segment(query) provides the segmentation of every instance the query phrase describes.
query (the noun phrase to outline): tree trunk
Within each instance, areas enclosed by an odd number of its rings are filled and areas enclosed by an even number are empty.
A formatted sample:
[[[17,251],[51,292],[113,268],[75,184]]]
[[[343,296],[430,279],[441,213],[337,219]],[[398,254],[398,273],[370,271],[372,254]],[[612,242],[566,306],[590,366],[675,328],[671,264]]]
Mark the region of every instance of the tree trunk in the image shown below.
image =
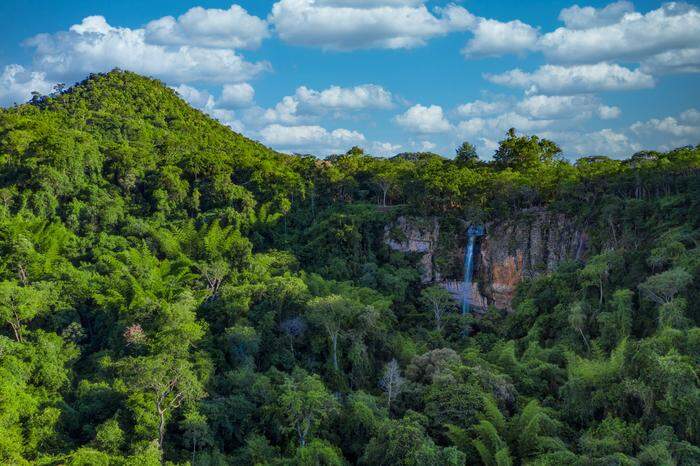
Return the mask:
[[[23,342],[20,329],[18,323],[10,322],[10,324],[12,328],[17,342]]]
[[[586,338],[580,327],[579,326],[578,330],[582,337],[587,348],[587,352],[590,353],[590,347]]]
[[[340,370],[339,369],[338,361],[337,356],[337,341],[338,337],[337,333],[336,333],[331,336],[332,344],[332,356],[333,366],[336,371]]]
[[[443,331],[442,330],[441,312],[438,305],[436,303],[435,306],[435,310],[434,310],[436,325],[436,330],[439,332]]]
[[[14,322],[10,322],[10,324],[13,330],[17,342],[23,342],[21,331],[21,322],[18,316],[16,311],[13,311],[14,316],[15,318]]]
[[[157,408],[159,417],[159,438],[158,443],[159,449],[163,454],[163,449],[165,430],[165,410],[161,408],[161,405],[159,401]]]

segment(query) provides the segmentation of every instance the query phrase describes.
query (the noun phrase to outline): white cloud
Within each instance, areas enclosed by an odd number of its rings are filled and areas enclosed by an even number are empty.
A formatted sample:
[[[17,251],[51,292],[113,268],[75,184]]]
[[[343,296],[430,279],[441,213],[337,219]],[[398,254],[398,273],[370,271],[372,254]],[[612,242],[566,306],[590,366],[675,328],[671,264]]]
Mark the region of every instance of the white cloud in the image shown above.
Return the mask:
[[[396,154],[400,151],[402,146],[399,144],[395,144],[388,142],[384,142],[376,141],[372,143],[372,153],[376,155],[383,156],[391,156]]]
[[[423,151],[431,151],[436,148],[436,144],[430,141],[424,140],[425,141],[421,141],[420,146]]]
[[[29,100],[33,91],[43,94],[47,94],[51,92],[52,88],[52,84],[46,80],[45,73],[27,70],[20,65],[15,64],[11,65],[6,65],[0,77],[0,106],[7,106],[15,103],[20,104]]]
[[[270,68],[267,62],[249,63],[233,50],[184,45],[180,46],[166,46],[147,43],[144,29],[111,27],[102,16],[92,16],[84,19],[80,24],[72,26],[70,30],[51,34],[40,34],[26,41],[27,45],[35,48],[34,67],[51,77],[64,78],[77,78],[93,72],[102,72],[118,67],[180,83],[199,81],[222,82],[234,82],[247,80]]]
[[[235,84],[225,84],[222,89],[222,93],[219,102],[220,105],[224,107],[231,108],[244,107],[250,105],[253,101],[255,94],[254,88],[249,83],[239,83]]]
[[[450,131],[451,126],[444,115],[443,110],[440,106],[434,105],[428,107],[418,104],[410,108],[404,113],[396,117],[395,120],[398,124],[411,131],[422,133],[438,133]]]
[[[638,121],[630,126],[631,132],[637,136],[643,143],[645,148],[659,150],[670,150],[677,147],[688,145],[695,145],[700,143],[700,112],[696,109],[692,108],[683,112],[677,116],[669,116],[657,118],[652,118],[646,121]]]
[[[488,102],[480,100],[476,100],[459,106],[457,109],[457,113],[463,117],[482,116],[492,115],[503,112],[507,109],[509,103],[502,101],[496,101]]]
[[[396,1],[351,1],[281,0],[273,5],[268,21],[274,25],[276,32],[283,41],[297,45],[314,46],[325,49],[348,50],[370,48],[386,48],[390,49],[409,48],[424,45],[428,39],[459,30],[465,30],[474,24],[475,18],[464,8],[451,4],[444,8],[436,9],[435,14],[431,13],[422,2]]]
[[[212,108],[208,109],[203,110],[210,115],[214,119],[240,133],[244,132],[245,128],[244,124],[237,117],[235,113],[231,110],[224,109],[220,108]]]
[[[509,112],[490,118],[473,118],[460,122],[457,126],[457,132],[464,137],[478,137],[496,138],[502,136],[509,128],[515,128],[520,131],[526,132],[530,132],[542,130],[552,125],[556,120],[538,119],[530,118],[515,112]]]
[[[597,110],[597,112],[600,118],[605,120],[616,119],[621,115],[621,111],[619,107],[614,106],[600,105]]]
[[[468,41],[462,52],[467,57],[497,56],[509,53],[522,53],[536,49],[539,33],[537,29],[518,20],[503,22],[491,19],[479,18],[475,28],[473,29],[474,37]]]
[[[287,126],[276,124],[272,124],[262,129],[260,132],[263,142],[284,151],[289,151],[289,148],[311,150],[317,153],[324,153],[337,152],[342,148],[361,143],[365,141],[364,135],[356,131],[341,128],[330,131],[320,126],[314,125],[307,125]]]
[[[173,88],[182,98],[192,106],[199,109],[212,108],[215,106],[215,99],[209,92],[197,89],[191,86],[182,84]]]
[[[581,95],[557,95],[553,96],[545,95],[533,95],[525,97],[522,101],[517,104],[517,110],[520,114],[537,119],[566,119],[573,118],[578,119],[589,118],[595,113],[603,119],[609,119],[616,118],[621,113],[618,107],[612,107],[601,104],[598,98],[589,94],[583,94]]]
[[[287,124],[295,124],[299,122],[300,118],[297,114],[297,110],[299,105],[298,101],[291,96],[285,96],[280,102],[276,104],[274,108],[264,109],[252,109],[249,113],[249,118],[256,119],[271,123],[279,122]],[[261,118],[255,115],[262,110],[262,114]]]
[[[646,72],[654,74],[683,73],[696,73],[700,72],[700,48],[684,48],[686,49],[673,50],[654,55],[642,61],[641,65],[641,69]]]
[[[196,7],[192,8],[176,19],[172,16],[168,16],[149,22],[145,28],[145,35],[146,41],[153,44],[168,45],[181,45],[228,48],[256,48],[269,34],[268,26],[266,21],[250,14],[241,6],[234,4],[227,10]]]
[[[689,123],[700,123],[700,113],[697,109],[691,108],[681,113],[679,117],[681,121]]]
[[[654,78],[638,69],[632,70],[616,64],[600,63],[591,65],[577,65],[568,67],[555,65],[544,65],[531,73],[516,69],[497,75],[485,75],[486,79],[497,84],[526,89],[530,93],[562,94],[579,93],[587,93],[599,91],[617,91],[650,88],[655,85]]]
[[[654,118],[644,122],[637,122],[631,125],[630,129],[637,134],[661,133],[665,133],[677,137],[697,137],[700,143],[700,127],[687,124],[681,122],[675,118],[669,116],[661,119]]]
[[[325,90],[319,91],[302,86],[296,90],[295,97],[299,102],[307,106],[315,109],[344,110],[356,110],[370,108],[379,108],[384,109],[391,108],[393,104],[391,93],[380,86],[370,84],[366,84],[350,88],[345,88],[337,86],[332,86]]]
[[[610,4],[601,9],[597,9],[589,6],[583,7],[576,5],[564,9],[560,12],[559,19],[564,22],[567,28],[575,30],[604,26],[616,23],[623,18],[625,14],[634,12],[634,6],[630,1],[622,0]]]
[[[607,128],[599,131],[584,133],[575,133],[568,135],[559,135],[565,153],[580,156],[606,155],[616,157],[628,157],[633,153],[639,151],[642,147],[639,143],[631,140],[628,136],[623,133]]]
[[[187,102],[192,106],[201,110],[220,122],[225,125],[230,127],[238,132],[244,131],[244,125],[237,117],[234,111],[225,108],[221,108],[218,103],[210,93],[204,90],[200,90],[188,85],[182,84],[173,89]]]
[[[700,9],[685,3],[671,2],[645,14],[625,11],[618,5],[617,10],[599,10],[582,16],[581,10],[575,11],[565,10],[564,18],[567,23],[573,22],[577,28],[563,27],[544,35],[539,42],[539,47],[549,59],[564,62],[581,62],[592,63],[610,60],[641,60],[667,51],[695,47],[700,43]]]
[[[293,95],[286,96],[272,108],[265,109],[258,107],[253,108],[247,111],[247,119],[258,124],[283,123],[289,125],[297,125],[303,122],[308,123],[329,112],[336,112],[335,116],[343,116],[345,112],[359,111],[369,109],[386,109],[394,107],[392,93],[378,85],[366,84],[349,88],[334,86],[319,91],[304,86],[298,87]]]

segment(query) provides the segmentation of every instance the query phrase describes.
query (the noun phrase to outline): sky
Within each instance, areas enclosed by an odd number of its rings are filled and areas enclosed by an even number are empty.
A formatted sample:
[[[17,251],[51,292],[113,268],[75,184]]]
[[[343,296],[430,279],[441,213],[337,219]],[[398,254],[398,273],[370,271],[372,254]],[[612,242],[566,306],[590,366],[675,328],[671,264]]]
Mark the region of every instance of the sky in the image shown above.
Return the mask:
[[[104,72],[116,67],[158,78],[176,90],[182,98],[237,131],[281,151],[325,156],[359,146],[372,155],[388,156],[407,151],[433,151],[450,157],[463,140],[475,145],[481,157],[488,160],[509,128],[557,141],[568,158],[601,154],[621,159],[643,149],[666,150],[700,142],[700,6],[697,2],[599,1],[501,1],[355,0],[201,1],[2,0],[0,10],[0,107],[28,101],[32,91],[49,94],[56,83],[73,84],[92,72]]]

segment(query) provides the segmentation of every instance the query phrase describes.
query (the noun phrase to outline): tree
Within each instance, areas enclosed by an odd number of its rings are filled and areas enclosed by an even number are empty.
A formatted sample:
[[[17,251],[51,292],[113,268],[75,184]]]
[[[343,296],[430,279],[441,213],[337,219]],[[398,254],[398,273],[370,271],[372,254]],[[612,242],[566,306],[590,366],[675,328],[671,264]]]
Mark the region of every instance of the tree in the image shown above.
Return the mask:
[[[180,427],[184,432],[184,441],[191,446],[192,464],[196,464],[196,454],[198,449],[210,445],[213,441],[206,417],[195,410],[190,410],[185,413],[184,419],[180,422]]]
[[[452,296],[446,289],[439,285],[435,285],[424,289],[421,295],[421,299],[423,303],[431,308],[435,323],[436,331],[442,332],[443,320],[444,315],[448,308],[454,304]]]
[[[384,373],[379,383],[380,388],[384,391],[387,398],[387,410],[391,413],[391,403],[400,393],[405,382],[405,380],[401,377],[399,363],[393,358],[385,367]]]
[[[192,370],[191,365],[188,361],[176,358],[169,354],[150,356],[146,356],[130,358],[120,364],[122,371],[133,389],[146,391],[149,395],[158,418],[158,433],[157,438],[159,450],[163,451],[163,447],[167,421],[173,411],[177,410],[183,403],[193,401],[204,396],[204,390]]]
[[[380,427],[378,432],[365,447],[365,450],[358,464],[367,465],[387,465],[418,466],[423,465],[450,466],[465,465],[465,455],[454,448],[439,448],[426,432],[422,422],[426,421],[424,416],[414,412],[409,412],[402,419],[386,420]]]
[[[570,307],[568,321],[570,326],[580,334],[585,344],[588,351],[590,352],[590,347],[587,339],[583,331],[586,325],[587,318],[586,309],[586,304],[580,301],[575,303]]]
[[[340,369],[338,358],[338,348],[339,340],[344,330],[350,327],[363,309],[362,305],[354,301],[338,295],[329,295],[322,297],[314,298],[308,304],[308,317],[310,321],[324,330],[329,341],[330,347],[332,366],[335,371],[339,371]]]
[[[536,136],[517,136],[515,129],[511,128],[507,133],[507,138],[501,141],[493,157],[495,166],[501,169],[510,168],[517,171],[527,171],[536,168],[540,165],[552,162],[557,155],[561,153],[561,149],[552,141],[545,139],[541,139]]]
[[[602,308],[604,293],[604,286],[607,281],[608,277],[613,266],[618,262],[619,258],[618,254],[614,251],[608,251],[591,258],[580,272],[581,281],[584,286],[597,286],[599,293],[599,308]]]
[[[456,150],[455,163],[460,167],[473,167],[479,162],[479,158],[475,148],[470,142],[464,141]]]
[[[632,326],[632,305],[633,291],[626,289],[621,289],[615,291],[609,304],[610,311],[600,313],[597,317],[601,333],[601,339],[604,345],[609,349],[614,347],[624,338],[630,335]]]
[[[318,375],[310,375],[301,369],[295,369],[291,377],[285,378],[278,401],[286,423],[286,430],[295,432],[300,446],[304,447],[309,436],[313,434],[321,422],[334,412],[337,408],[337,401],[328,391]]]
[[[677,293],[686,288],[693,281],[693,276],[682,267],[676,267],[667,271],[649,277],[646,281],[639,285],[640,291],[649,299],[659,304],[667,304],[671,302]]]
[[[5,322],[9,324],[13,331],[15,340],[19,342],[23,342],[22,329],[23,323],[32,319],[39,314],[47,310],[50,303],[50,288],[45,284],[39,284],[22,286],[12,281],[4,281],[0,283],[0,318]]]

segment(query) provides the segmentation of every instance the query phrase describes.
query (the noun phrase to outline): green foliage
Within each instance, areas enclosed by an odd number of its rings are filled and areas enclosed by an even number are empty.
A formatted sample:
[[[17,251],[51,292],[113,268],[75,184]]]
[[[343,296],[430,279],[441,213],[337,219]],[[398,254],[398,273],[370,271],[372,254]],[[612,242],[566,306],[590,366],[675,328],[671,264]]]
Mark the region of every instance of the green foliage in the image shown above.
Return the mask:
[[[454,161],[431,153],[407,153],[388,159],[374,157],[357,148],[325,160],[277,153],[236,133],[189,106],[164,84],[121,70],[94,75],[60,93],[0,111],[0,463],[88,465],[233,464],[501,465],[700,464],[700,178],[700,147],[634,154],[628,161],[595,156],[568,163],[552,141],[509,131],[490,162],[479,161],[470,143],[461,144]],[[577,224],[571,241],[585,231],[586,244],[572,257],[569,245],[550,244],[550,237],[529,236],[533,248],[546,243],[548,263],[519,284],[511,313],[492,307],[482,315],[459,317],[453,296],[439,283],[421,283],[427,263],[423,243],[395,226],[403,220],[439,237],[430,244],[434,280],[461,276],[464,223],[498,224],[509,218],[527,219],[542,210]],[[476,268],[480,291],[493,298],[492,277],[484,260]],[[410,245],[408,253],[389,248],[389,240]]]

